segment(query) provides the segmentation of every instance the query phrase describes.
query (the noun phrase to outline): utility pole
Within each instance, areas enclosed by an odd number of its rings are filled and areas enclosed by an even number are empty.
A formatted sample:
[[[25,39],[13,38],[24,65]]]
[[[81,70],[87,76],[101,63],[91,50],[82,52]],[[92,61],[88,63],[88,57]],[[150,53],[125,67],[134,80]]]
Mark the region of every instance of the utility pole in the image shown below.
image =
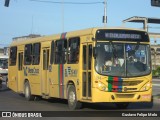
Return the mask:
[[[104,14],[103,19],[104,27],[106,27],[107,23],[107,0],[104,0]]]
[[[62,5],[62,34],[64,31],[64,0],[60,1],[63,3],[61,3]]]
[[[31,30],[31,34],[33,34],[34,21],[34,16],[32,14],[32,19]]]

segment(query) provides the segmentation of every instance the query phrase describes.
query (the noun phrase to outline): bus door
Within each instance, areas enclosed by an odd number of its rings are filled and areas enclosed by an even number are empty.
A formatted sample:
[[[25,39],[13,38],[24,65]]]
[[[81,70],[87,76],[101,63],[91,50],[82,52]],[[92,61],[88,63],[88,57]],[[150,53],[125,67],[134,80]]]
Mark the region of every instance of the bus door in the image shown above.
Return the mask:
[[[43,51],[42,55],[43,53],[42,65],[43,69],[42,67],[42,83],[41,81],[42,85],[41,83],[42,91],[42,95],[47,96],[49,95],[49,84],[48,75],[49,61],[49,48],[43,48]]]
[[[82,74],[82,93],[83,99],[91,99],[92,95],[91,92],[92,94],[91,87],[92,83],[91,81],[92,71],[91,73],[92,59],[92,44],[88,43],[84,44],[83,45],[83,60],[82,69],[83,67]]]
[[[24,78],[24,74],[23,67],[23,52],[19,51],[18,52],[18,81],[17,82],[18,92],[23,92],[23,87],[22,89],[23,84],[24,80],[23,82]]]

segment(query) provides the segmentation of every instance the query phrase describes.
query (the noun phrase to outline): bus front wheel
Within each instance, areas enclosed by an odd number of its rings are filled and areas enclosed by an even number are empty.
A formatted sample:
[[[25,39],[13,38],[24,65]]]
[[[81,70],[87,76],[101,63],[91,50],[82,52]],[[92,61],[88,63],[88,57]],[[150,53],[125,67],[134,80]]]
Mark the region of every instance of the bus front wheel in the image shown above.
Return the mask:
[[[74,86],[75,85],[69,85],[68,88],[68,97],[67,95],[68,101],[68,105],[70,110],[80,109],[82,107],[82,103],[78,101],[77,100],[76,90]]]
[[[28,101],[30,101],[34,100],[34,96],[32,94],[31,96],[31,91],[29,82],[27,82],[29,81],[25,82],[24,87],[25,85],[24,89],[24,93],[25,97]]]

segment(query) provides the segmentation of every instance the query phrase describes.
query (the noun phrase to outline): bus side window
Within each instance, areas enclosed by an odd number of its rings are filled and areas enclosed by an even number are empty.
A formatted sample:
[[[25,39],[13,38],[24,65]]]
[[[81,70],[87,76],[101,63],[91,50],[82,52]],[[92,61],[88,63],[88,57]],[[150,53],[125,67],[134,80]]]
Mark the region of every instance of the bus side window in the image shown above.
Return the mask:
[[[41,44],[39,43],[34,43],[33,46],[33,62],[32,60],[33,64],[34,65],[39,65],[40,61],[40,50]]]
[[[92,45],[89,45],[89,51],[88,64],[88,69],[91,70],[92,60]]]
[[[12,66],[16,65],[17,53],[17,47],[11,47],[10,50],[10,57],[9,62],[10,60],[10,66]]]
[[[67,39],[63,40],[63,45],[62,58],[62,62],[63,64],[66,63],[67,58],[66,60],[67,54]]]
[[[32,44],[29,44],[25,45],[24,58],[24,64],[27,65],[31,65],[32,61]]]
[[[54,51],[55,53],[54,46],[54,41],[52,41],[51,44],[51,53],[50,60],[50,64],[53,64],[54,62]]]
[[[69,40],[68,53],[68,63],[71,64],[75,64],[79,62],[79,54],[80,42],[80,38],[78,37],[74,38],[70,38]]]
[[[65,39],[61,40],[57,40],[55,44],[56,44],[56,47],[55,56],[56,54],[55,59],[55,64],[64,64],[66,61],[66,54],[67,50],[66,52],[67,46],[67,40]]]

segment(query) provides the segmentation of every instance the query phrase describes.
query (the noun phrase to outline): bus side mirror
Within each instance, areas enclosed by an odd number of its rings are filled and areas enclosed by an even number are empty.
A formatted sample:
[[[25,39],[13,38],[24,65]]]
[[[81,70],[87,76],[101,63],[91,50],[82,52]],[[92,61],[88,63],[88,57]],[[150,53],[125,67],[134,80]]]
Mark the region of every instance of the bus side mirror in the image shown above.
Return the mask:
[[[93,47],[93,56],[96,60],[97,54],[97,47]]]

